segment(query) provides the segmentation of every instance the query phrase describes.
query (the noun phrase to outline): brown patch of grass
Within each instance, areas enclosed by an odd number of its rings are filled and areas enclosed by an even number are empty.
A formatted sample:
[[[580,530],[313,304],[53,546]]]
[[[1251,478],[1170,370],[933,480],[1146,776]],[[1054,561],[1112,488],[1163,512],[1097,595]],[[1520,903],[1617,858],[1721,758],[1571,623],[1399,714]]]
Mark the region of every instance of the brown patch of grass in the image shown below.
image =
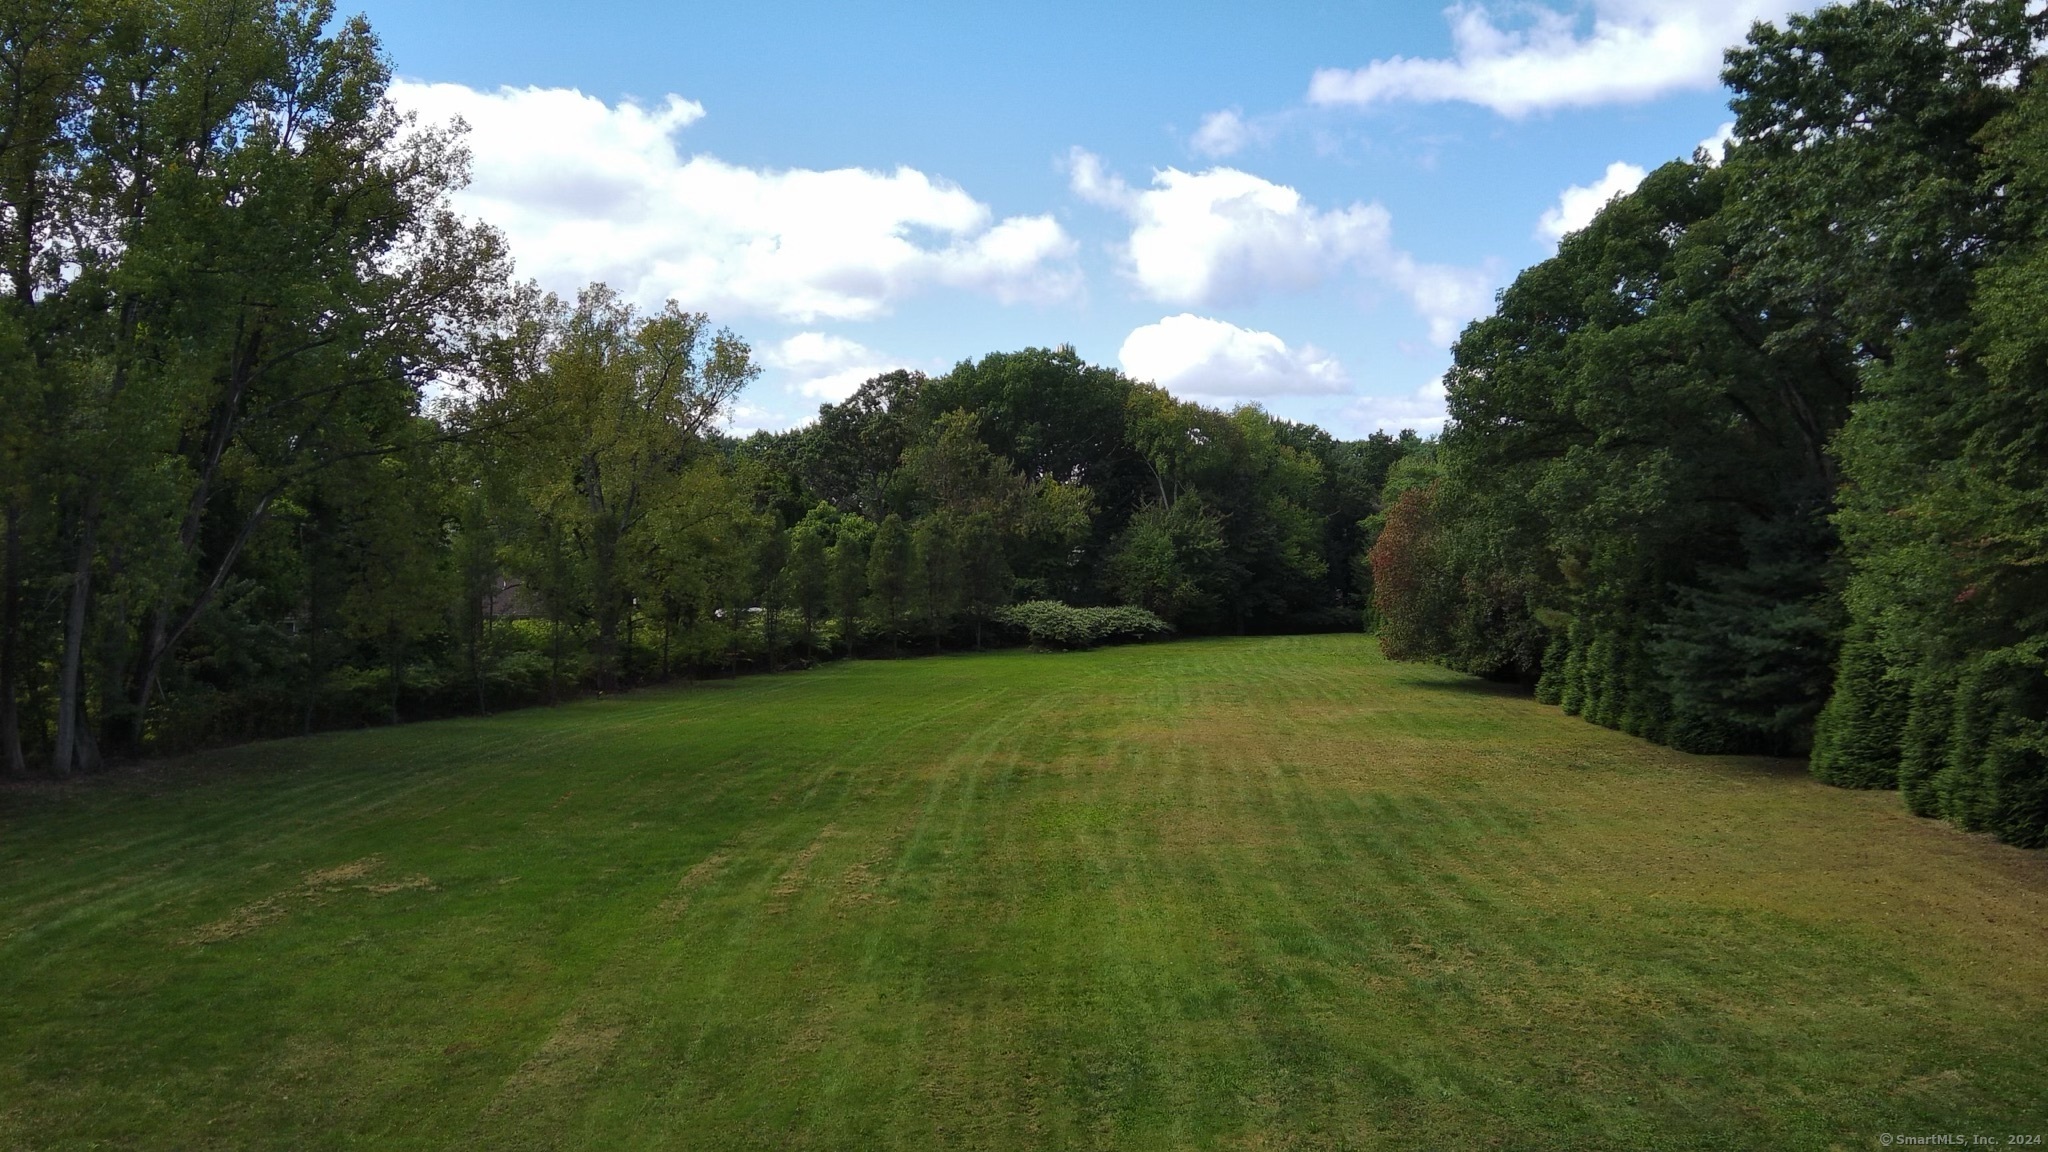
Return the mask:
[[[507,1078],[498,1095],[487,1110],[487,1114],[500,1114],[519,1104],[521,1098],[533,1093],[550,1093],[573,1087],[601,1069],[624,1032],[624,1025],[587,1020],[581,1013],[571,1011],[559,1020],[554,1030],[526,1061]]]
[[[361,891],[380,897],[408,891],[432,890],[435,886],[429,877],[418,875],[377,883],[362,883],[385,863],[381,856],[373,855],[336,866],[307,872],[295,888],[243,905],[227,916],[202,926],[182,941],[194,946],[218,943],[244,936],[287,918],[295,908],[321,904],[331,897],[346,891]]]
[[[285,917],[289,910],[282,898],[273,896],[240,907],[226,917],[202,926],[182,942],[192,945],[214,944],[246,935]]]
[[[876,874],[869,860],[860,860],[850,867],[840,877],[835,903],[842,905],[862,905],[874,903],[880,899],[879,889],[883,878]]]
[[[659,906],[659,911],[665,919],[672,921],[680,917],[689,908],[694,892],[715,877],[726,865],[729,857],[723,852],[714,852],[689,868],[679,880],[673,894]]]
[[[384,896],[408,891],[431,890],[436,887],[429,878],[423,875],[415,875],[410,877],[382,883],[362,885],[358,888],[375,896]]]
[[[828,824],[808,846],[799,852],[771,890],[766,910],[772,914],[785,913],[792,899],[801,892],[808,880],[811,866],[827,841],[836,834],[836,829]]]
[[[309,872],[304,876],[301,887],[304,891],[323,890],[335,890],[365,877],[382,865],[382,858],[374,855],[327,869]]]

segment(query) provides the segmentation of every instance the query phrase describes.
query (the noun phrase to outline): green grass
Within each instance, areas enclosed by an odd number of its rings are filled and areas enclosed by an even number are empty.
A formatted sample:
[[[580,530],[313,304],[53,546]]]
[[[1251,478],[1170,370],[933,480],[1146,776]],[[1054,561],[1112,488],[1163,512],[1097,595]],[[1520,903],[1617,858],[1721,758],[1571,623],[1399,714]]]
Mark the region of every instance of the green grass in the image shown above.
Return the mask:
[[[1830,790],[1783,762],[1683,757],[1452,674],[1383,662],[1365,637],[1186,642],[1061,656],[1021,653],[846,665],[506,715],[247,747],[87,786],[0,792],[0,1148],[730,1148],[1115,1147],[1869,1148],[1880,1134],[2048,1132],[2048,861],[1903,814],[1894,796]]]

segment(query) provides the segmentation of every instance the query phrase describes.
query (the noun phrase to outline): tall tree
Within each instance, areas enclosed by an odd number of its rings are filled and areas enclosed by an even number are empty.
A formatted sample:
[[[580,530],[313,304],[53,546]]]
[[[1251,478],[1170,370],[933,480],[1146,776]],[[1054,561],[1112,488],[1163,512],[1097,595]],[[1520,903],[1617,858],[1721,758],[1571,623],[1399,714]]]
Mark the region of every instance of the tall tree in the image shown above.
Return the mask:
[[[1003,533],[994,514],[988,511],[976,511],[968,515],[960,525],[956,540],[960,559],[959,584],[961,604],[973,628],[976,650],[982,649],[984,629],[997,610],[1010,603],[1014,593],[1015,577],[1005,554],[1006,544]]]
[[[808,656],[816,656],[816,626],[828,610],[831,599],[831,565],[827,540],[831,523],[837,518],[828,505],[823,505],[791,529],[788,557],[782,576],[787,601],[796,608],[803,622],[803,642]]]
[[[840,643],[849,656],[857,655],[862,636],[861,617],[869,592],[868,575],[870,545],[874,533],[872,523],[860,517],[846,517],[837,524],[834,542],[830,550],[832,610],[838,622]]]
[[[934,514],[918,520],[911,532],[907,606],[932,642],[935,652],[941,647],[962,599],[962,566],[955,529],[950,514]]]
[[[880,630],[890,637],[892,646],[898,646],[912,587],[912,548],[911,533],[900,516],[892,513],[880,523],[868,548],[866,580],[874,617]]]
[[[2048,844],[2048,615],[2043,560],[2048,533],[2042,446],[2048,427],[2041,414],[2048,335],[2039,315],[2048,251],[2048,107],[2038,55],[2019,69],[2016,87],[1998,67],[2022,58],[2043,17],[2009,6],[1965,5],[1908,14],[1927,27],[1917,56],[1939,62],[1907,89],[1920,98],[1879,129],[1890,135],[1934,135],[1930,157],[1891,162],[1919,179],[1876,219],[1878,239],[1950,259],[1942,267],[1888,266],[1889,279],[1871,288],[1912,307],[1910,324],[1888,335],[1891,354],[1866,366],[1867,392],[1837,444],[1847,483],[1840,520],[1850,562],[1846,647],[1816,739],[1815,772],[1830,782],[1857,787],[1899,786],[1910,809],[2027,846]],[[1866,146],[1843,131],[1840,153]],[[1920,125],[1929,103],[1949,115]],[[1975,174],[1966,188],[1948,181]]]
[[[526,490],[542,514],[567,533],[586,570],[588,602],[595,631],[594,661],[600,682],[611,687],[619,674],[619,637],[630,599],[626,558],[632,537],[680,474],[732,397],[759,373],[744,342],[727,331],[712,332],[704,314],[686,313],[673,304],[646,318],[604,285],[595,285],[581,293],[573,309],[548,304],[550,338],[541,370],[508,382],[502,394],[491,399],[517,415]]]

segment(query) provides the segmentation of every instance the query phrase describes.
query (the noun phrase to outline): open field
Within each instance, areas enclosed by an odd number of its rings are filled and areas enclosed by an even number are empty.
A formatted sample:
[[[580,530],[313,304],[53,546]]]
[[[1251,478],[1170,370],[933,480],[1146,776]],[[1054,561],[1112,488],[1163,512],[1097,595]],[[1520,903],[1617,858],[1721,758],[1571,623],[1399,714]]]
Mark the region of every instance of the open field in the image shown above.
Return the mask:
[[[854,664],[506,715],[249,747],[86,787],[0,792],[0,1148],[733,1148],[1116,1147],[1866,1148],[1883,1132],[2048,1133],[2048,860],[1907,816],[1892,795],[1831,791],[1784,763],[1688,757],[1590,726],[1516,695],[1433,669],[1384,663],[1364,636],[1184,642],[1071,655],[1013,654]]]

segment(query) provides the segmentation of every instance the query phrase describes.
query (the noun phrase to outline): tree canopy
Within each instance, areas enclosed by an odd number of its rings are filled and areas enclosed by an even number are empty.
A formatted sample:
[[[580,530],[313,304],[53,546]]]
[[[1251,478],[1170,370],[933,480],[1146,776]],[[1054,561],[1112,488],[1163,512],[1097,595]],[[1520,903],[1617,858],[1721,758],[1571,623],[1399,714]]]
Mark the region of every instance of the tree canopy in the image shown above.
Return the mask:
[[[1737,128],[1724,160],[1702,155],[1664,165],[1515,281],[1459,341],[1447,383],[1452,421],[1416,484],[1383,494],[1387,525],[1372,556],[1388,651],[1533,683],[1540,697],[1588,719],[1692,751],[1808,755],[1821,778],[1849,786],[1901,786],[1912,809],[2029,846],[2048,842],[2048,594],[2039,562],[2048,516],[2043,477],[2041,297],[2043,15],[2002,0],[1862,0],[1759,26],[1726,63]]]

